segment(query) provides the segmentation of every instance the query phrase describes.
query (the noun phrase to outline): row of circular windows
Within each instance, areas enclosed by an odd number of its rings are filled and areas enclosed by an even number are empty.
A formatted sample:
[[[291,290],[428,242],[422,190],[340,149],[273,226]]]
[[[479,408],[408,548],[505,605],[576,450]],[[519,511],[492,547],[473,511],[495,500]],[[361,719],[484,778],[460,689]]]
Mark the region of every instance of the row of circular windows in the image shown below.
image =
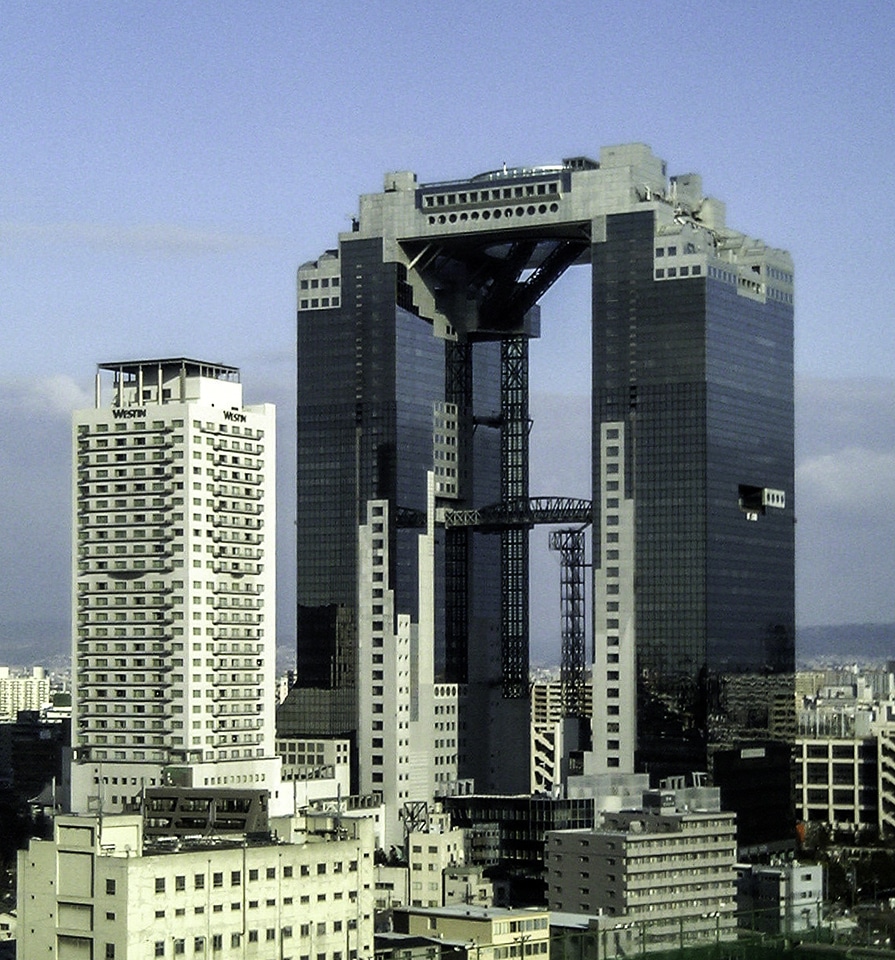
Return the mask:
[[[549,204],[530,205],[526,207],[522,206],[511,208],[477,211],[435,215],[428,215],[428,221],[430,225],[482,220],[519,217],[558,212],[559,208],[557,203],[553,202]]]

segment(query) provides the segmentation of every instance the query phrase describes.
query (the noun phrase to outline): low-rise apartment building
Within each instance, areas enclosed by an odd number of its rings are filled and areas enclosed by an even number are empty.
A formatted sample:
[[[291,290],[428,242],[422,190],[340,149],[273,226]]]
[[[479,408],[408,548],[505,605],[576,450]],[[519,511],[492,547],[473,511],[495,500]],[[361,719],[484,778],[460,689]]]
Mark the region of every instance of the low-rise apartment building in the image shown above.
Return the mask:
[[[19,856],[18,955],[29,958],[52,957],[56,960],[140,960],[175,957],[227,960],[249,956],[264,960],[298,960],[309,955],[319,960],[355,960],[373,955],[372,826],[368,820],[292,823],[284,832],[289,840],[237,838],[185,838],[144,842],[142,818],[138,815],[57,817],[53,840],[34,840]]]
[[[641,809],[605,813],[602,828],[551,832],[547,837],[546,858],[549,909],[556,911],[623,918],[644,924],[645,941],[656,945],[676,939],[683,922],[689,937],[715,938],[731,934],[735,926],[735,887],[736,827],[734,814],[716,809],[704,811],[677,809],[672,791],[648,791]]]
[[[513,960],[526,957],[548,957],[550,941],[550,913],[545,909],[517,909],[459,904],[437,908],[403,908],[394,910],[393,922],[395,933],[430,937],[459,947],[478,960]]]

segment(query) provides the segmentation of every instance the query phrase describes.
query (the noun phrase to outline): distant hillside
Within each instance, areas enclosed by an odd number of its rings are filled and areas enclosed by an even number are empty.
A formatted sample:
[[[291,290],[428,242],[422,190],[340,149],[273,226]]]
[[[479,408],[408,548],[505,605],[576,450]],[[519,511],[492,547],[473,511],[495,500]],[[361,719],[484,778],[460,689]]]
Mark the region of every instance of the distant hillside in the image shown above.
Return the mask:
[[[0,623],[0,665],[20,666],[43,665],[51,667],[56,665],[57,661],[68,660],[70,639],[68,620],[45,620],[11,621]]]
[[[820,658],[845,662],[852,661],[881,663],[887,660],[895,660],[895,623],[883,624],[850,624],[830,626],[805,626],[797,629],[796,653],[799,666]]]
[[[883,624],[857,624],[809,626],[798,627],[796,648],[798,664],[802,666],[813,660],[822,659],[843,662],[882,662],[895,659],[895,623]],[[52,667],[68,660],[70,643],[68,622],[64,620],[33,620],[0,624],[0,665],[25,666],[40,664]],[[288,642],[278,644],[277,656],[279,672],[294,665],[294,644],[290,636]]]

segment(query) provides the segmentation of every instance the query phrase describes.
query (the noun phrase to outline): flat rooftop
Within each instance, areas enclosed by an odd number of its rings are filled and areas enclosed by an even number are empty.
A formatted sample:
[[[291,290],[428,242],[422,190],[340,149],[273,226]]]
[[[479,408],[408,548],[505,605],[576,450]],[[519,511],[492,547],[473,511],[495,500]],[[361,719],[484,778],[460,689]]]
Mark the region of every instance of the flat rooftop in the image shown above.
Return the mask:
[[[183,357],[172,357],[170,358],[133,360],[99,363],[96,369],[113,372],[119,375],[136,377],[140,371],[163,369],[168,370],[175,369],[189,376],[200,376],[239,382],[239,367]]]

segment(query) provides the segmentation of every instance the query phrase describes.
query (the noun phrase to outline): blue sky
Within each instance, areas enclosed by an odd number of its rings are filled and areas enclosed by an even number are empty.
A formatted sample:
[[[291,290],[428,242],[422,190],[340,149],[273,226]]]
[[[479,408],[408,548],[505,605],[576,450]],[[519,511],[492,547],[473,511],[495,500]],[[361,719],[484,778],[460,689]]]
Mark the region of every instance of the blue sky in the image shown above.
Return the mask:
[[[464,177],[502,164],[553,163],[621,141],[647,141],[674,173],[701,172],[705,191],[726,202],[729,225],[791,251],[797,276],[797,373],[799,380],[799,622],[895,621],[891,572],[895,523],[888,515],[895,491],[895,345],[892,286],[895,5],[881,2],[680,3],[648,2],[329,2],[31,2],[6,0],[0,37],[0,329],[0,392],[6,412],[0,434],[0,623],[66,617],[68,588],[68,410],[86,400],[97,361],[180,353],[240,365],[250,400],[275,399],[283,409],[281,485],[288,498],[296,266],[334,245],[356,211],[358,193],[379,191],[386,170],[411,169],[424,181]],[[586,280],[569,275],[544,301],[544,340],[532,349],[535,392],[577,398],[587,391]],[[288,524],[283,524],[281,633],[290,629]],[[568,478],[551,476],[540,452],[533,482],[577,484],[570,455]],[[566,431],[573,446],[580,417]]]

